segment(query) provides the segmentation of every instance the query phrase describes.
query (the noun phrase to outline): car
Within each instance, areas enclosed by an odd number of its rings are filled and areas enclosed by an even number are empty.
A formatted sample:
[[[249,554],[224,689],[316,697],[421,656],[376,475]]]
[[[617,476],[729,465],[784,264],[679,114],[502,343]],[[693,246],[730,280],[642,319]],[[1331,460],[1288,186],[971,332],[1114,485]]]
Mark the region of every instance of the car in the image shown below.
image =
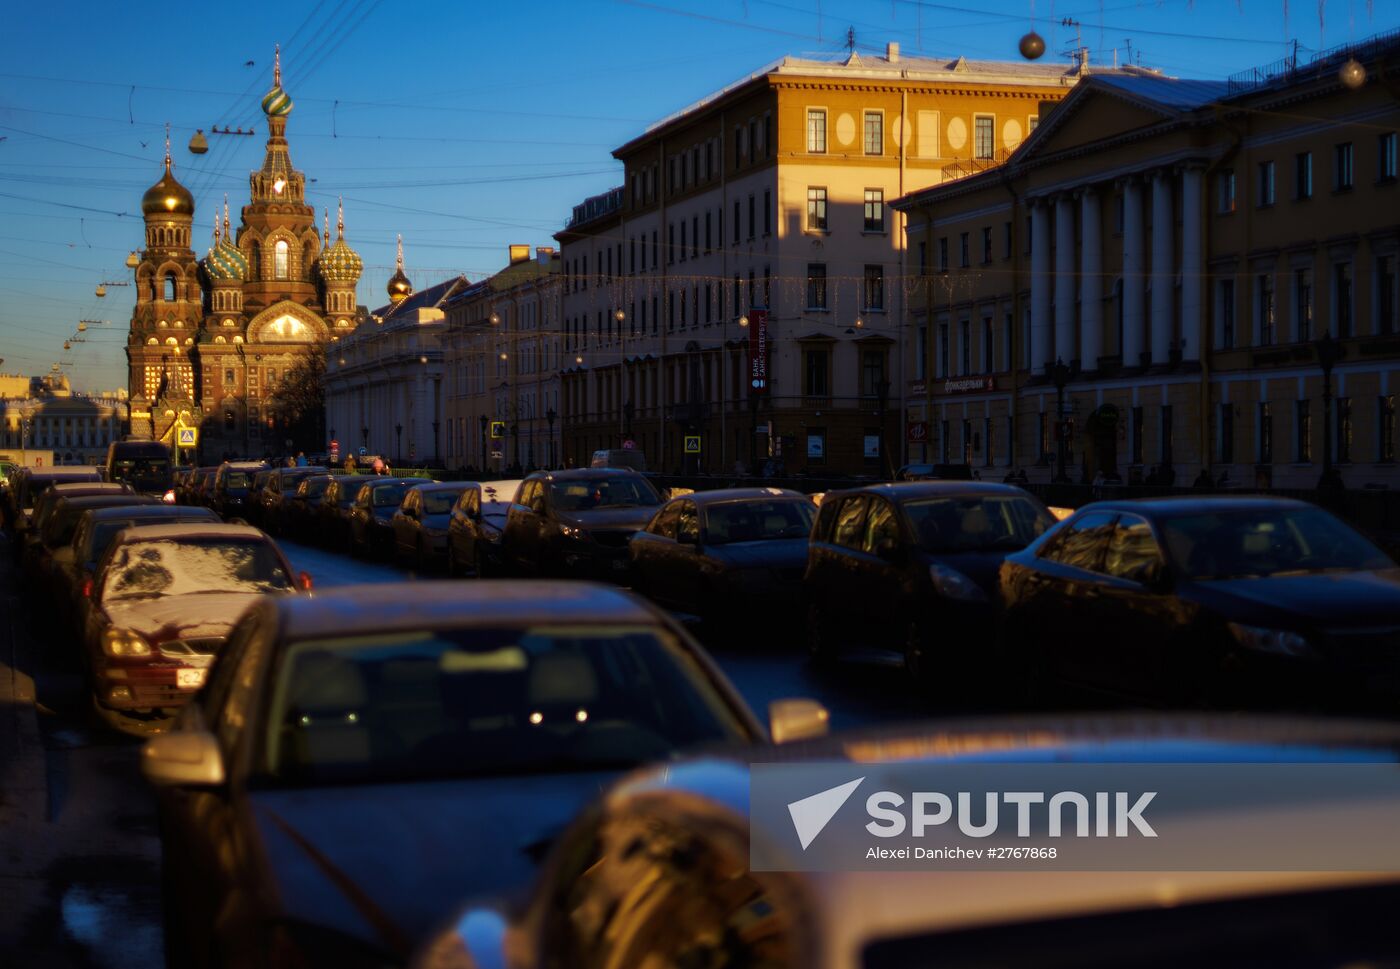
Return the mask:
[[[22,564],[26,578],[37,592],[44,605],[49,605],[54,595],[58,556],[70,546],[81,517],[86,511],[114,507],[132,508],[164,503],[154,495],[139,495],[128,493],[70,496],[64,495],[54,501],[42,528],[32,531],[34,539],[25,550]]]
[[[112,441],[108,446],[105,464],[105,480],[112,482],[127,482],[139,494],[149,494],[162,498],[173,491],[172,462],[169,447],[158,441],[128,441]]]
[[[259,526],[273,535],[284,534],[289,516],[287,512],[288,507],[293,501],[301,481],[318,474],[324,474],[324,470],[305,467],[271,469],[267,472],[260,489],[255,491]]]
[[[247,520],[249,514],[256,515],[253,503],[253,479],[258,472],[269,470],[267,463],[260,461],[223,462],[216,472],[212,486],[206,488],[206,498],[209,505],[227,521],[236,518]]]
[[[951,686],[961,673],[991,668],[998,569],[1004,556],[1023,548],[1055,524],[1041,501],[1013,485],[981,482],[924,481],[874,485],[825,495],[812,533],[803,588],[809,650],[817,660],[829,659],[854,646],[899,652],[910,675],[927,686]]]
[[[281,535],[299,541],[314,541],[319,525],[318,509],[322,498],[334,479],[344,473],[337,471],[328,472],[320,470],[315,473],[299,478],[295,492],[284,500],[282,507]]]
[[[628,469],[645,473],[648,469],[645,455],[642,451],[628,448],[596,450],[592,453],[590,461],[590,468],[597,469],[603,468],[612,469]]]
[[[931,859],[915,870],[874,870],[854,862],[811,870],[769,870],[750,863],[751,851],[771,857],[801,854],[792,813],[754,811],[750,798],[751,768],[771,753],[736,750],[654,766],[628,775],[590,805],[556,841],[525,901],[485,899],[457,911],[419,952],[414,969],[524,969],[697,966],[790,969],[906,969],[931,966],[1150,967],[1173,965],[1389,965],[1400,955],[1390,915],[1400,898],[1394,871],[1298,870],[1091,870],[994,862],[974,871]],[[1004,771],[1008,760],[1052,762],[1066,770],[1105,770],[1104,764],[1271,765],[1299,760],[1339,771],[1358,761],[1395,765],[1400,732],[1396,725],[1330,721],[1123,715],[1085,719],[1037,718],[931,722],[800,744],[783,759],[847,763],[854,778],[882,769],[927,778],[934,768],[964,765]],[[1393,786],[1377,794],[1324,796],[1305,782],[1280,784],[1259,802],[1236,805],[1194,797],[1187,806],[1159,805],[1162,818],[1188,827],[1197,846],[1261,824],[1327,833],[1329,842],[1359,855],[1375,842],[1374,827],[1355,820],[1400,811]],[[889,844],[912,851],[908,835]]]
[[[177,483],[176,492],[177,504],[188,505],[195,505],[204,504],[201,494],[201,486],[207,477],[217,472],[217,466],[193,467],[187,471],[183,479]]]
[[[1389,703],[1400,693],[1400,570],[1388,554],[1328,511],[1298,500],[1256,496],[1189,496],[1088,504],[1026,550],[1008,557],[1000,573],[1004,640],[1010,661],[1036,685],[1063,683],[1176,705],[1263,702],[1290,705]]]
[[[392,556],[394,537],[392,517],[409,489],[425,482],[419,478],[399,478],[375,475],[365,478],[357,491],[347,519],[351,555],[364,555],[370,557],[387,558]]]
[[[265,594],[289,594],[312,587],[309,574],[295,574],[282,552],[266,534],[248,525],[183,523],[136,526],[122,530],[115,538],[82,591],[89,600],[83,639],[93,703],[98,715],[119,729],[140,733],[184,705],[199,686],[235,619],[254,601]]]
[[[37,542],[53,509],[61,498],[102,495],[117,495],[132,496],[134,492],[128,484],[83,480],[74,481],[62,480],[47,487],[39,497],[29,515],[22,519],[14,535],[15,552],[17,559],[22,561],[28,548]]]
[[[349,519],[362,484],[371,477],[354,473],[335,478],[328,484],[315,508],[316,528],[322,545],[332,550],[350,553],[353,548]]]
[[[391,518],[395,559],[411,562],[419,572],[446,562],[448,526],[452,510],[459,498],[468,488],[467,483],[453,482],[417,484],[406,491],[398,509]]]
[[[24,468],[12,478],[6,513],[6,527],[11,536],[14,553],[18,556],[22,548],[22,537],[29,524],[29,520],[35,506],[44,493],[56,484],[69,483],[102,484],[101,473],[98,468],[89,466],[72,466],[46,469]]]
[[[467,570],[480,579],[496,575],[502,572],[501,548],[500,544],[509,510],[521,483],[519,478],[489,482],[469,482],[454,507],[448,525],[447,570],[449,575],[456,576]]]
[[[217,512],[217,508],[214,507],[214,487],[218,472],[218,468],[202,469],[197,472],[190,488],[191,499],[190,504],[209,507]]]
[[[54,551],[53,558],[55,596],[60,614],[64,614],[74,636],[80,638],[86,623],[86,609],[90,600],[81,595],[85,584],[94,575],[98,563],[117,534],[125,528],[148,524],[204,522],[219,522],[218,517],[211,509],[144,503],[136,506],[128,505],[86,509],[80,517],[69,545]]]
[[[972,467],[967,464],[916,463],[902,466],[896,473],[894,481],[945,480],[973,480]]]
[[[627,579],[630,562],[628,544],[633,534],[645,526],[661,503],[661,497],[647,478],[635,471],[612,469],[578,469],[530,474],[523,481],[508,514],[501,545],[503,564],[508,574],[529,577],[589,578],[615,582]]]
[[[264,598],[241,619],[202,691],[166,734],[149,740],[142,755],[142,769],[158,790],[168,947],[174,964],[191,944],[215,949],[228,969],[268,965],[401,965],[423,938],[468,897],[522,891],[556,834],[606,785],[631,768],[711,746],[763,745],[769,735],[703,650],[658,609],[619,589],[583,583],[560,583],[545,598],[533,582],[425,582],[340,588],[314,597]],[[821,733],[825,721],[809,700],[777,706],[775,728]]]
[[[263,503],[265,491],[265,487],[275,470],[266,467],[253,473],[249,487],[246,501],[244,518],[248,523],[263,527]]]
[[[695,493],[668,501],[630,541],[633,587],[670,610],[701,620],[708,632],[740,635],[799,613],[801,584],[807,563],[809,538],[816,515],[816,506],[799,492],[776,488],[734,488]]]

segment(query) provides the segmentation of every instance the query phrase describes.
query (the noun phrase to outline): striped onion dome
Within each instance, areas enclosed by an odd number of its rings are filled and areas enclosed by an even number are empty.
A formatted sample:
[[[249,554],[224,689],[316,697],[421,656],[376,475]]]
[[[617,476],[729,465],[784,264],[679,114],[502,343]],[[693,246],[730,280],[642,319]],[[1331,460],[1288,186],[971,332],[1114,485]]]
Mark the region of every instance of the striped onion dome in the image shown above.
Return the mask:
[[[268,117],[284,117],[292,111],[293,105],[292,100],[282,87],[281,82],[280,57],[280,44],[276,49],[274,67],[274,83],[272,87],[264,96],[261,102],[262,109]]]
[[[249,267],[247,257],[234,245],[226,237],[210,249],[205,262],[210,277],[214,282],[241,283],[247,279]]]

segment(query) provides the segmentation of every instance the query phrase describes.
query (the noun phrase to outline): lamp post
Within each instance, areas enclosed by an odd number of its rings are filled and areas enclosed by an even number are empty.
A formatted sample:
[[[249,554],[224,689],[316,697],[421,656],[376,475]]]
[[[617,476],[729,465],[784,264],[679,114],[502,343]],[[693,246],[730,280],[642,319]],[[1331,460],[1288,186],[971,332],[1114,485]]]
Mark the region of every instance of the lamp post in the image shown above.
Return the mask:
[[[403,428],[401,423],[396,423],[395,427],[396,435],[396,439],[395,464],[400,464],[402,454],[401,439]]]
[[[1342,490],[1344,484],[1339,473],[1333,466],[1332,415],[1332,389],[1331,378],[1333,368],[1342,355],[1342,346],[1331,336],[1330,328],[1322,337],[1315,341],[1315,346],[1319,364],[1323,373],[1323,471],[1318,486],[1319,490]]]
[[[555,450],[554,425],[558,415],[552,407],[547,410],[545,415],[549,430],[549,443],[548,452],[550,469],[554,468],[556,463]]]
[[[440,421],[436,419],[431,422],[434,437],[433,442],[433,458],[435,467],[440,465],[439,440],[439,435]]]
[[[1064,420],[1064,391],[1070,376],[1070,371],[1061,358],[1057,358],[1052,370],[1052,378],[1057,394],[1056,414],[1057,466],[1054,481],[1058,483],[1069,483],[1069,478],[1066,471],[1067,453]]]
[[[487,468],[489,457],[489,453],[487,447],[487,433],[489,420],[487,415],[483,414],[479,416],[480,433],[481,455],[482,462],[481,469],[484,472]]]
[[[633,411],[630,389],[627,381],[628,373],[626,353],[626,338],[623,324],[626,318],[625,312],[620,307],[615,310],[613,315],[616,322],[620,347],[619,366],[619,397],[625,395],[626,398],[621,408],[620,416],[622,423],[620,429],[623,442],[631,437],[631,419]]]
[[[890,385],[889,379],[881,379],[876,385],[877,399],[878,435],[877,439],[882,473],[893,479],[893,474],[887,459],[886,444],[886,409]]]

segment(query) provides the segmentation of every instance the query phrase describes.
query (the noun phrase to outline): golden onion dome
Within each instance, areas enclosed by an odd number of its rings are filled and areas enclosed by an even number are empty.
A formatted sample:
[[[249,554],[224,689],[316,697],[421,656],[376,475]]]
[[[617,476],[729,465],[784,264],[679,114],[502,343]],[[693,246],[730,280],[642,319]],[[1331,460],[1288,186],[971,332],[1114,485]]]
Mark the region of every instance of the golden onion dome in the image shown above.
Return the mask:
[[[192,195],[173,175],[171,159],[167,156],[163,175],[157,183],[147,190],[142,199],[142,211],[145,216],[172,215],[192,216],[194,211],[194,200]]]
[[[398,303],[405,299],[413,294],[413,286],[404,271],[402,235],[399,235],[397,242],[396,272],[389,280],[386,288],[391,302]]]
[[[336,241],[322,252],[319,262],[322,277],[328,282],[334,283],[353,284],[357,282],[362,272],[363,262],[361,258],[344,240],[343,203],[338,209],[337,234]]]

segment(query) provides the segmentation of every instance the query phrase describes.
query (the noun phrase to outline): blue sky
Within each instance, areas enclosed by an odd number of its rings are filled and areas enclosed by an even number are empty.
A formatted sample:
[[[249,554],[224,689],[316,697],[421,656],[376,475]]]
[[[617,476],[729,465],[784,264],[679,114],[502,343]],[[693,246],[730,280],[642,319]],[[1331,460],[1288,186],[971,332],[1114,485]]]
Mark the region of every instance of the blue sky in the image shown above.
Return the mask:
[[[909,54],[1015,60],[1017,39],[1033,24],[1046,37],[1052,60],[1075,43],[1074,19],[1095,63],[1129,56],[1178,76],[1216,78],[1284,56],[1293,37],[1305,53],[1400,27],[1400,3],[1387,0],[1067,0],[655,0],[585,0],[508,3],[437,0],[328,0],[276,3],[247,0],[239,4],[118,5],[90,2],[37,4],[7,22],[6,58],[0,72],[0,371],[34,373],[62,360],[81,390],[125,385],[124,338],[133,300],[129,286],[93,296],[99,282],[129,280],[124,257],[141,244],[140,196],[159,175],[164,123],[171,122],[177,176],[196,194],[196,249],[207,249],[214,208],[228,192],[234,213],[247,200],[247,173],[260,164],[266,130],[257,102],[270,84],[274,42],[283,44],[284,85],[296,103],[287,128],[294,163],[311,178],[307,196],[320,209],[345,196],[348,240],[366,259],[358,300],[378,306],[393,268],[395,234],[404,234],[408,274],[419,288],[460,272],[476,280],[502,266],[507,244],[549,245],[575,202],[620,182],[620,169],[609,153],[653,121],[786,54],[835,57],[853,27],[858,50],[880,50],[893,39]],[[210,136],[211,150],[198,158],[185,149],[191,135],[214,124],[256,129],[256,137]],[[67,353],[60,348],[80,319],[107,320]]]

